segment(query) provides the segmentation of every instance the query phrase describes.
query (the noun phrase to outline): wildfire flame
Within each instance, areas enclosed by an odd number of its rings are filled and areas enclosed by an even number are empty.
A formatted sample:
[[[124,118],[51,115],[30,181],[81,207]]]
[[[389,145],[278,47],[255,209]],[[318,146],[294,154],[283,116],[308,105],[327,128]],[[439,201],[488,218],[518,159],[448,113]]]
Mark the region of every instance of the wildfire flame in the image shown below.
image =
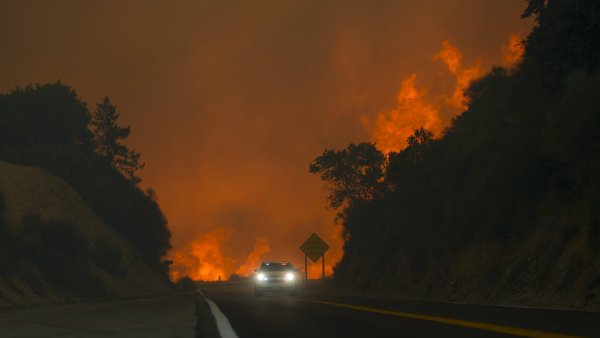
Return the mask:
[[[243,264],[236,270],[235,274],[243,276],[251,275],[254,271],[259,265],[261,261],[261,257],[266,254],[270,252],[270,248],[268,240],[264,238],[257,238],[255,242],[254,251],[250,253]]]
[[[434,60],[442,60],[446,65],[451,73],[457,75],[461,69],[462,54],[458,48],[450,43],[448,40],[444,40],[442,43],[443,49],[434,56]]]
[[[213,231],[199,236],[189,244],[173,254],[173,265],[171,273],[171,279],[176,280],[186,275],[195,280],[201,280],[212,281],[226,278],[229,267],[233,264],[233,260],[223,255],[221,249],[222,243],[230,237],[231,232],[223,228],[218,228]]]
[[[309,260],[308,265],[308,278],[311,279],[318,279],[322,278],[322,263],[320,260],[314,263],[313,262]],[[327,263],[327,256],[326,254],[325,274],[326,278],[328,276],[332,276],[333,274],[333,267],[331,264]]]
[[[438,110],[435,105],[427,101],[426,96],[426,92],[424,88],[417,88],[416,83],[417,78],[416,74],[412,74],[407,78],[402,81],[401,87],[397,97],[397,107],[389,111],[379,113],[373,127],[373,139],[382,152],[398,151],[406,146],[406,140],[413,132],[413,130],[422,126],[429,130],[436,132],[441,131],[442,125]],[[368,120],[363,120],[363,123],[369,123]]]
[[[459,114],[467,108],[467,104],[464,93],[472,81],[480,77],[485,73],[478,60],[470,66],[463,66],[463,56],[459,48],[445,39],[442,43],[442,48],[432,59],[442,61],[455,80],[455,85],[452,93],[428,96],[425,88],[416,86],[417,75],[413,74],[402,80],[401,86],[397,96],[397,106],[390,110],[379,113],[374,122],[365,117],[361,118],[362,123],[372,134],[372,139],[376,144],[379,150],[386,153],[393,151],[398,151],[406,147],[406,140],[416,128],[423,127],[433,132],[436,137],[440,135],[451,119],[451,117]],[[511,68],[521,60],[524,52],[520,36],[511,33],[508,43],[503,47],[502,62],[504,67]],[[442,117],[440,113],[443,107],[450,112],[450,116]]]
[[[236,269],[236,260],[222,253],[222,244],[232,236],[232,230],[227,230],[223,228],[218,228],[213,231],[199,236],[186,246],[172,254],[173,262],[173,266],[170,274],[171,280],[177,280],[184,276],[187,276],[195,280],[214,281],[219,279],[224,280],[228,279],[232,271],[241,276],[247,276],[253,273],[259,265],[262,256],[270,251],[269,241],[264,238],[257,238],[255,242],[254,250],[248,255],[243,264]]]
[[[442,42],[443,49],[439,53],[435,55],[434,60],[441,60],[447,67],[451,74],[455,77],[456,83],[453,93],[447,100],[448,104],[460,109],[460,111],[464,111],[466,107],[464,92],[472,81],[482,75],[483,71],[478,62],[469,67],[462,67],[462,54],[458,48],[450,43],[447,39]]]
[[[503,47],[502,62],[503,67],[507,68],[511,68],[520,62],[524,54],[524,50],[521,37],[515,34],[511,34],[508,43]]]

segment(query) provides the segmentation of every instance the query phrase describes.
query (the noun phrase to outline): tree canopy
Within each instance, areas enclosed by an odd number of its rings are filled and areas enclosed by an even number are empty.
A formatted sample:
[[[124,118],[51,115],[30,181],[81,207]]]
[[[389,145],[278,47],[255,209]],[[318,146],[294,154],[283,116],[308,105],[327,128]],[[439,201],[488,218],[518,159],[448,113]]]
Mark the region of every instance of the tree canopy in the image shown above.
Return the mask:
[[[95,112],[92,116],[91,123],[94,133],[94,140],[97,153],[106,158],[107,162],[122,173],[127,178],[135,184],[139,182],[140,178],[136,175],[136,171],[143,168],[144,164],[139,164],[140,153],[130,149],[125,145],[120,142],[129,136],[131,130],[130,126],[122,127],[116,125],[120,115],[117,113],[116,106],[112,104],[108,97],[104,97],[101,103],[97,103]]]
[[[329,206],[335,209],[339,208],[345,201],[351,202],[362,200],[369,200],[377,196],[381,188],[381,181],[383,176],[385,157],[372,143],[362,143],[358,144],[351,144],[345,149],[340,151],[330,150],[325,150],[322,155],[317,158],[310,164],[309,171],[320,175],[321,179],[332,184],[332,190],[329,199]]]
[[[93,115],[88,111],[87,106],[70,87],[60,82],[30,85],[23,89],[17,88],[8,93],[0,94],[0,160],[17,164],[41,167],[53,173],[72,185],[99,216],[139,250],[148,263],[157,269],[164,268],[160,261],[170,247],[170,234],[165,218],[156,202],[155,195],[142,191],[137,185],[140,180],[136,173],[144,165],[139,163],[140,153],[132,150],[122,143],[130,134],[130,127],[120,127],[118,123],[119,115],[107,96],[98,104]]]
[[[87,128],[90,121],[90,116],[85,103],[79,100],[76,93],[69,87],[59,82],[50,84],[38,85],[29,85],[24,88],[16,88],[9,93],[0,95],[0,149],[20,150],[33,147],[50,145],[57,146],[73,145],[90,149],[93,134]]]

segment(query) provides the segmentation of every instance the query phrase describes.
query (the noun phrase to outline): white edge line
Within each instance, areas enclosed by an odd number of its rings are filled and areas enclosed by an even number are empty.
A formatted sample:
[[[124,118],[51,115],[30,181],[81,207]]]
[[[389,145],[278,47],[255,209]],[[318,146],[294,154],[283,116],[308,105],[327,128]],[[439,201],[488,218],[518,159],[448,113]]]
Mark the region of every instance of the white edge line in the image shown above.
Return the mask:
[[[208,305],[215,319],[217,326],[221,338],[239,338],[235,332],[231,326],[230,322],[213,301],[206,297],[204,299]]]

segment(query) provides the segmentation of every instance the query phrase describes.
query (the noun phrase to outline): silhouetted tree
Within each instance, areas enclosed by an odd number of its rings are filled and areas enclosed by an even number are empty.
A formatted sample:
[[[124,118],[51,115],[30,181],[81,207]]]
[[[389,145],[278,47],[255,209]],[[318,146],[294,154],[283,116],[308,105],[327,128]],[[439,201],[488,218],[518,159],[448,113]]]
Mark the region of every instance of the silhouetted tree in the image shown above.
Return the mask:
[[[369,200],[380,194],[383,187],[382,182],[385,160],[385,156],[371,143],[361,143],[359,144],[351,144],[345,149],[340,151],[330,150],[325,150],[323,154],[310,163],[309,170],[312,173],[319,174],[322,180],[326,181],[332,185],[332,189],[329,199],[329,206],[335,209],[339,208],[345,201],[351,202],[361,200]]]
[[[104,97],[101,103],[96,104],[96,109],[92,117],[91,122],[95,136],[96,151],[103,156],[115,168],[125,175],[132,183],[136,184],[141,180],[136,175],[136,171],[143,168],[144,164],[139,162],[140,157],[140,153],[130,149],[120,142],[129,137],[131,126],[121,127],[117,124],[120,114],[117,113],[116,106],[111,103],[109,97]]]
[[[146,194],[135,183],[139,181],[134,172],[143,166],[139,164],[139,153],[130,150],[120,143],[129,135],[129,127],[123,128],[117,125],[118,115],[115,108],[107,97],[98,105],[93,124],[86,105],[69,86],[57,82],[43,85],[38,84],[0,94],[0,160],[23,165],[40,167],[53,173],[73,186],[88,204],[104,221],[132,244],[152,267],[162,272],[160,259],[170,247],[170,234],[166,220],[155,200],[155,195],[151,190]],[[90,130],[94,126],[97,136]],[[17,243],[9,239],[7,243]]]
[[[49,84],[43,84],[29,85],[23,89],[18,87],[7,94],[0,94],[0,151],[22,150],[34,147],[63,146],[75,146],[86,151],[91,149],[92,141],[92,135],[87,127],[90,120],[90,116],[85,103],[80,100],[74,90],[60,82]]]
[[[416,163],[422,162],[427,153],[431,147],[434,141],[433,133],[432,132],[421,127],[422,128],[415,129],[412,135],[407,138],[407,142],[408,146],[404,151],[411,160]]]
[[[388,156],[385,175],[385,181],[389,188],[393,190],[400,189],[407,191],[415,191],[416,187],[423,188],[428,186],[427,180],[431,178],[433,169],[431,161],[432,154],[432,148],[435,142],[432,132],[422,127],[414,130],[413,134],[407,138],[407,147],[399,152],[391,152]]]
[[[568,72],[580,68],[590,72],[598,69],[600,62],[600,2],[592,0],[529,0],[528,5],[522,16],[527,17],[534,17],[536,24],[525,42],[526,51],[525,58],[529,64],[535,64],[541,68],[540,76],[543,76],[552,88],[560,87],[564,78]]]

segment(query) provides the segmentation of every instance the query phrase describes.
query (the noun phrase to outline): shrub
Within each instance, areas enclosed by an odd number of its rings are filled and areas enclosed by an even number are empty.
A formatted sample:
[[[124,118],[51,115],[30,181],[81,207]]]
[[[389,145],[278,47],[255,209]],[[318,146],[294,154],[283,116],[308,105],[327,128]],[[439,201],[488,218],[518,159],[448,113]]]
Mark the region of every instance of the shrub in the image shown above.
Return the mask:
[[[82,233],[78,225],[72,222],[52,220],[45,221],[36,215],[29,214],[23,217],[21,227],[19,256],[37,268],[49,284],[62,291],[67,295],[80,296],[97,296],[105,293],[104,287],[100,281],[92,275],[89,264],[90,254],[90,249],[87,239]]]
[[[176,282],[176,286],[177,286],[179,290],[187,292],[194,291],[196,291],[196,285],[194,281],[188,276],[184,276]]]
[[[4,197],[1,191],[0,192],[0,228],[2,228],[6,226],[6,221],[5,208],[6,210],[5,204]]]
[[[122,276],[126,273],[123,263],[123,256],[121,251],[115,246],[103,241],[101,241],[92,247],[91,254],[93,263],[94,262],[101,268],[114,275]]]
[[[14,266],[14,259],[13,250],[14,241],[13,239],[14,235],[12,229],[9,228],[6,223],[5,209],[5,205],[3,196],[0,191],[0,272],[9,272]]]

